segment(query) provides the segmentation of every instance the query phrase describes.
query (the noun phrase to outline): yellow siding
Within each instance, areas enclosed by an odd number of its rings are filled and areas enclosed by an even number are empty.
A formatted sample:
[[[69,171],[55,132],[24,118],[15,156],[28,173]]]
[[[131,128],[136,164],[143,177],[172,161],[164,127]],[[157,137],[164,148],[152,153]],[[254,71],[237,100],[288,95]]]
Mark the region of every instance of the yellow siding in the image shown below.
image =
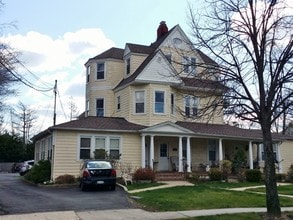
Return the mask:
[[[113,115],[115,111],[114,94],[113,90],[121,80],[124,75],[124,61],[112,60],[105,60],[106,75],[106,79],[102,80],[96,80],[96,62],[91,62],[91,67],[90,82],[86,84],[86,100],[90,100],[90,107],[89,116],[96,116],[96,98],[105,98],[105,116],[109,117]]]
[[[134,73],[135,71],[142,63],[146,58],[148,56],[141,54],[132,54],[130,58],[130,74]]]
[[[91,133],[72,131],[53,131],[56,139],[55,147],[54,169],[53,179],[61,175],[68,174],[78,177],[81,165],[81,160],[77,159],[79,152],[79,146],[78,146],[80,135],[86,135],[90,136],[101,135],[109,135],[109,133]],[[121,160],[123,164],[130,164],[133,169],[140,167],[141,163],[141,140],[139,134],[133,134],[119,133],[117,134],[110,134],[112,135],[121,137]]]
[[[287,174],[291,165],[293,165],[293,140],[286,140],[285,142],[284,140],[280,146],[280,159],[284,161],[281,162],[281,164],[283,170],[282,172],[286,174]]]
[[[78,137],[76,132],[70,131],[54,131],[55,139],[56,137],[55,148],[54,161],[54,165],[53,169],[54,169],[53,179],[61,175],[68,174],[76,176],[80,175],[79,174],[80,166],[81,162],[77,160],[77,143]]]

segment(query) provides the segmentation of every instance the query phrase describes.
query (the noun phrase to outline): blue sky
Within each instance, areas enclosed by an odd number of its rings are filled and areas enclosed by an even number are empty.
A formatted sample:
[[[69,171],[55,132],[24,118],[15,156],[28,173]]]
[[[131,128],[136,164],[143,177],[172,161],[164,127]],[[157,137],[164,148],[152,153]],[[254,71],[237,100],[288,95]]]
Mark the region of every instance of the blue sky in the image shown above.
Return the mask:
[[[4,6],[0,14],[1,24],[13,22],[17,28],[7,28],[2,31],[1,41],[7,42],[11,46],[22,53],[20,59],[30,71],[19,69],[18,71],[37,87],[45,88],[52,87],[55,80],[58,80],[57,124],[68,120],[69,110],[68,103],[71,96],[78,107],[79,113],[84,112],[85,78],[85,72],[84,63],[90,58],[113,46],[123,48],[126,43],[149,44],[155,41],[157,28],[161,20],[165,21],[170,29],[178,23],[188,35],[187,14],[188,0],[126,0],[122,1],[114,0],[28,0],[24,1],[14,0],[3,0]],[[53,92],[41,93],[18,84],[19,96],[8,98],[7,103],[12,106],[20,101],[37,111],[38,119],[32,132],[38,132],[52,125],[53,119]],[[7,129],[10,128],[8,115],[7,120]],[[199,0],[191,3],[200,5]]]

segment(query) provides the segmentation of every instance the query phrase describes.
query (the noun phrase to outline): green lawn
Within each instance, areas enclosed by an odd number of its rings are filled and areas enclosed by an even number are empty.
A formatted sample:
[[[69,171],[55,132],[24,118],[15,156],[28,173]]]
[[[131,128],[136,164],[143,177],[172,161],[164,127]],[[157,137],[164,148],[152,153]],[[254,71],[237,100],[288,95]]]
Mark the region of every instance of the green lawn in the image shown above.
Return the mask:
[[[292,195],[293,197],[293,183],[292,185],[280,186],[278,186],[278,192],[279,194]],[[257,188],[255,189],[248,189],[247,191],[265,192],[265,188]]]
[[[157,183],[159,182],[151,183],[146,183],[140,182],[142,183],[138,183],[128,184],[127,187],[128,191],[139,189],[148,188],[162,185],[166,185],[163,183]]]
[[[229,183],[219,183],[217,184],[213,183],[208,184],[202,184],[195,186],[185,186],[169,188],[162,189],[143,192],[132,194],[142,198],[137,201],[146,207],[151,210],[162,211],[194,210],[206,209],[223,208],[246,207],[265,207],[266,204],[265,199],[265,195],[261,195],[247,192],[238,192],[225,190],[220,188],[227,188]],[[281,206],[293,206],[293,199],[281,197],[280,200]],[[231,186],[236,187],[241,187],[234,184],[231,184]]]
[[[265,219],[265,213],[240,213],[238,214],[229,214],[219,215],[209,216],[195,217],[191,219],[198,220],[261,220]],[[282,214],[285,215],[290,216],[291,219],[293,216],[293,212],[286,212]],[[285,219],[287,218],[282,218]]]

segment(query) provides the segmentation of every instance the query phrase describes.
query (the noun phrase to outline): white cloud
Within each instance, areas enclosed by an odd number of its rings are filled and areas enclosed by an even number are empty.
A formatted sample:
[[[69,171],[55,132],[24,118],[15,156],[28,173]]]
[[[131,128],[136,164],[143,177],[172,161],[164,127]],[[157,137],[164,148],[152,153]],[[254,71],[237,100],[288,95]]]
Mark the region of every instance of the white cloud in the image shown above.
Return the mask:
[[[9,35],[1,39],[10,44],[14,48],[22,53],[20,59],[32,72],[39,72],[54,71],[74,65],[75,61],[84,56],[90,57],[95,55],[114,45],[113,41],[107,38],[100,29],[82,29],[75,32],[68,32],[61,36],[57,39],[53,39],[49,36],[33,31],[28,32],[24,35]]]
[[[53,88],[55,79],[58,81],[57,112],[57,124],[66,121],[64,114],[70,115],[68,106],[69,98],[73,97],[76,102],[78,110],[81,114],[84,110],[85,88],[85,70],[84,63],[90,58],[97,55],[109,48],[114,46],[114,42],[107,38],[101,30],[92,28],[93,29],[81,29],[74,32],[67,32],[55,39],[43,34],[33,31],[28,32],[24,35],[8,35],[0,38],[0,41],[8,43],[13,48],[21,53],[20,59],[28,70],[18,69],[18,72],[21,74],[36,87],[49,88]],[[52,125],[53,119],[53,91],[42,93],[24,86],[21,86],[18,97],[12,97],[9,101],[9,105],[14,105],[21,101],[26,105],[37,111],[39,118],[35,126],[38,132]]]

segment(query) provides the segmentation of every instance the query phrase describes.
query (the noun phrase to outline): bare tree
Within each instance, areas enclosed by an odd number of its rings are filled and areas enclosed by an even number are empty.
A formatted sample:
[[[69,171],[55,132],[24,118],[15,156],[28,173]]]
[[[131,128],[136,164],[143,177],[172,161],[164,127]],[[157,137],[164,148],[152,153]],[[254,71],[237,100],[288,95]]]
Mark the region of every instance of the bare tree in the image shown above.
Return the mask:
[[[37,118],[36,115],[35,111],[31,109],[27,106],[21,102],[19,102],[17,106],[17,109],[14,114],[15,122],[14,120],[14,125],[16,125],[16,129],[22,134],[24,144],[28,144],[31,136],[31,134],[30,132],[33,125]]]
[[[74,119],[78,118],[78,114],[79,114],[78,108],[74,101],[73,97],[71,96],[69,101],[68,104],[70,112],[70,121],[74,120]]]
[[[247,122],[257,123],[262,129],[265,158],[265,168],[266,200],[267,212],[270,217],[280,216],[281,212],[276,183],[275,160],[273,151],[272,128],[273,123],[285,113],[289,114],[293,104],[293,74],[292,70],[293,22],[292,9],[287,5],[285,0],[206,0],[203,10],[195,11],[190,4],[189,11],[189,19],[195,47],[201,49],[214,59],[217,63],[196,63],[195,65],[203,69],[204,78],[214,77],[227,88],[223,99],[217,94],[207,106],[212,109],[216,106],[225,108],[225,112]]]

